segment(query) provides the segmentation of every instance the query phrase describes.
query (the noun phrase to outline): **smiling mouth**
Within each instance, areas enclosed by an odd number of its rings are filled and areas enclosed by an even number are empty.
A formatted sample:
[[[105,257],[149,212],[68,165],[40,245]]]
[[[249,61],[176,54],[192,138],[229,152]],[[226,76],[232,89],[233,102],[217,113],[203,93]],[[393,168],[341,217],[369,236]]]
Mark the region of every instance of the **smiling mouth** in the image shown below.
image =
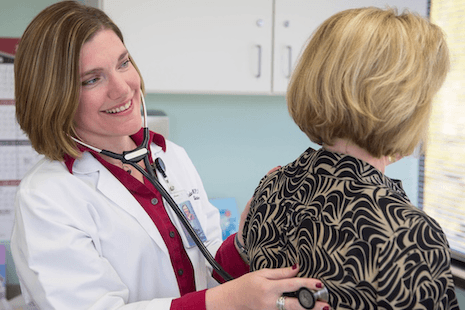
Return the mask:
[[[121,106],[113,109],[106,110],[105,113],[114,114],[122,112],[130,108],[131,104],[132,104],[132,100],[130,101],[124,105]]]

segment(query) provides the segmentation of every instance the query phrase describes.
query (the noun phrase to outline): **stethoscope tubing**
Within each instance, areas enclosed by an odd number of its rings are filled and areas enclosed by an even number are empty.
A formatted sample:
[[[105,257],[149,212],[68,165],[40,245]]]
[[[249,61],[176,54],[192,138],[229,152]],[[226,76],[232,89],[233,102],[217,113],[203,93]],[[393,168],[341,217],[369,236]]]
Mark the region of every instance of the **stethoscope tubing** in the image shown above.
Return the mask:
[[[149,130],[147,124],[147,114],[145,100],[143,96],[141,96],[143,111],[143,122],[144,138],[142,144],[135,149],[118,154],[107,150],[103,150],[89,145],[78,139],[71,137],[74,141],[91,149],[99,153],[121,161],[124,164],[128,164],[137,170],[159,191],[162,196],[168,203],[179,219],[185,227],[195,243],[203,255],[215,270],[225,281],[229,281],[233,279],[216,261],[196,233],[194,229],[178,207],[175,201],[158,180],[155,172],[149,160],[148,144],[149,136]],[[143,159],[146,169],[145,171],[138,163]]]
[[[209,251],[205,246],[197,234],[192,226],[183,214],[172,197],[161,184],[158,180],[152,167],[149,161],[148,154],[146,154],[143,159],[146,167],[148,171],[146,171],[139,165],[133,161],[125,159],[124,156],[118,156],[121,161],[126,164],[130,165],[139,171],[146,179],[150,181],[155,188],[159,191],[162,196],[168,203],[179,219],[185,227],[199,249],[204,256],[210,264],[216,271],[225,281],[229,281],[233,279],[215,260]],[[102,152],[102,154],[109,156],[108,152]],[[148,129],[144,127],[144,131],[148,131]],[[114,153],[110,155],[119,155]]]
[[[102,154],[121,161],[124,164],[128,164],[140,172],[155,188],[162,196],[182,223],[205,258],[219,275],[226,281],[235,279],[225,271],[214,258],[199,237],[192,226],[181,211],[172,197],[168,192],[161,184],[158,180],[154,169],[149,160],[148,144],[149,136],[149,130],[147,124],[147,114],[144,96],[141,96],[144,120],[143,128],[144,132],[144,138],[142,144],[135,149],[121,154],[114,153],[110,151],[99,149],[89,145],[78,139],[71,137],[74,141]],[[328,292],[326,288],[314,293],[304,287],[295,292],[285,293],[284,296],[298,298],[299,302],[304,308],[309,309],[313,308],[317,299],[327,300],[327,296]],[[136,163],[143,160],[146,170]]]

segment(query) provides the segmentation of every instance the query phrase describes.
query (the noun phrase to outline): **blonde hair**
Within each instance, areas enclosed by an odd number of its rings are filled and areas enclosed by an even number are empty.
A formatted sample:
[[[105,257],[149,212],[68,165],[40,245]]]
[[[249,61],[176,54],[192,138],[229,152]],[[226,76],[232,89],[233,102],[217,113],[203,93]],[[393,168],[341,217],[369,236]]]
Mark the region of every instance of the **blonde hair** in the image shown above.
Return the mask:
[[[386,155],[410,155],[421,140],[425,141],[433,97],[444,81],[449,69],[449,55],[444,34],[440,28],[418,15],[406,11],[399,15],[395,9],[389,8],[385,10],[372,7],[342,11],[327,19],[312,36],[301,57],[291,78],[286,98],[290,115],[303,132],[315,143],[332,145],[337,138],[348,139],[366,150],[375,157]]]
[[[75,1],[62,1],[46,8],[36,16],[28,26],[21,38],[16,55],[14,68],[15,82],[16,117],[21,127],[28,136],[34,149],[38,152],[53,160],[63,160],[64,153],[76,157],[81,156],[72,137],[76,137],[73,122],[75,113],[78,107],[81,87],[79,67],[80,53],[82,46],[91,39],[96,32],[102,29],[110,29],[114,31],[124,44],[122,33],[109,17],[101,10],[83,5]],[[140,76],[139,71],[132,58],[130,59]],[[142,93],[144,91],[143,81],[141,76]]]

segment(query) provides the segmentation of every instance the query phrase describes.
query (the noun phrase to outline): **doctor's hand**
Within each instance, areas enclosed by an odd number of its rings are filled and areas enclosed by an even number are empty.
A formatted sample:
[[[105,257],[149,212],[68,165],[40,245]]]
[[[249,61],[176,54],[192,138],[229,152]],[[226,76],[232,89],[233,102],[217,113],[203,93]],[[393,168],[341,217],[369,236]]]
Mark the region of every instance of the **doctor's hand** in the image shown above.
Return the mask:
[[[243,230],[245,222],[246,219],[250,209],[250,204],[253,198],[251,198],[247,203],[240,217],[240,221],[237,234],[238,241],[243,245],[244,245],[243,234]],[[278,166],[272,169],[267,172],[267,175],[281,168],[281,166]],[[239,249],[237,244],[235,244],[238,251],[240,253]]]
[[[277,306],[277,302],[284,292],[292,292],[296,291],[302,287],[317,291],[323,288],[323,284],[320,280],[305,278],[296,278],[298,271],[298,265],[293,267],[274,269],[264,269],[246,274],[239,278],[227,282],[217,287],[207,290],[206,295],[206,310],[213,310],[235,309],[246,310],[280,309],[291,310],[304,310],[297,298],[287,297],[284,300],[284,305],[281,309]],[[317,301],[313,309],[323,310],[327,310],[331,309],[328,303],[321,301]]]

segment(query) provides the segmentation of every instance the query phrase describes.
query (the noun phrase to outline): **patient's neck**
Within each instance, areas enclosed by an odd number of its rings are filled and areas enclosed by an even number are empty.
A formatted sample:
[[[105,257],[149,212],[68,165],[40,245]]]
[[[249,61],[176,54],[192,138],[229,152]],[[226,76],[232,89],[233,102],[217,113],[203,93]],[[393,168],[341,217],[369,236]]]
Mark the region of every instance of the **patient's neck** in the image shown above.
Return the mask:
[[[368,153],[369,152],[360,147],[351,141],[346,139],[336,139],[334,145],[329,145],[325,144],[323,145],[324,149],[334,152],[340,153],[352,156],[356,158],[364,161],[370,164],[376,168],[383,173],[385,172],[385,168],[389,162],[388,157],[384,156],[377,158]]]

